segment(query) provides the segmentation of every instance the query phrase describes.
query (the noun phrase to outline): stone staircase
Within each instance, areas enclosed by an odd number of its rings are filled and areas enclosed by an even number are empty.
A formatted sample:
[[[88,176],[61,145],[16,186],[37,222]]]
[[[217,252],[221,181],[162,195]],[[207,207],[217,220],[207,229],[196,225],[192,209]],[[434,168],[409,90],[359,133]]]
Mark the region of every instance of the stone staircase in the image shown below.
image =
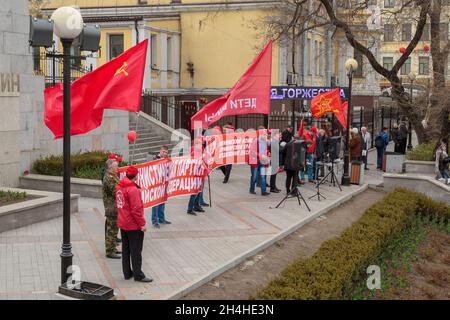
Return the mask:
[[[166,145],[169,147],[169,153],[173,148],[177,142],[171,142],[170,137],[172,136],[168,133],[163,135],[162,133],[146,123],[146,119],[140,118],[137,130],[136,129],[136,121],[130,117],[129,126],[130,130],[135,130],[138,136],[135,143],[135,145],[133,148],[133,143],[129,142],[129,154],[131,159],[133,152],[134,147],[134,156],[133,163],[141,163],[146,162],[147,156],[148,154],[155,155],[159,152],[161,146]]]

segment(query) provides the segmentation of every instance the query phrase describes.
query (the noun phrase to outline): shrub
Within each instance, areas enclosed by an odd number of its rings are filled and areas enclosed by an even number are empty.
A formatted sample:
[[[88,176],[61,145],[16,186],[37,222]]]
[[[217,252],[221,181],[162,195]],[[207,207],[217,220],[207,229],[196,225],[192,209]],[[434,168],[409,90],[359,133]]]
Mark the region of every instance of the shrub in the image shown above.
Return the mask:
[[[5,203],[23,199],[27,198],[26,197],[26,192],[22,192],[6,191],[0,190],[0,204],[4,204]]]
[[[436,141],[432,141],[432,142],[425,144],[420,144],[416,146],[413,150],[407,152],[406,155],[406,159],[410,160],[427,161],[434,161],[434,149],[436,145]]]
[[[71,177],[93,179],[100,179],[103,168],[110,152],[100,151],[95,151],[91,152],[81,153],[71,155]],[[36,160],[33,165],[33,172],[45,175],[58,176],[63,176],[63,155],[56,156],[52,155],[47,157]]]
[[[339,236],[324,242],[317,252],[310,258],[297,260],[285,269],[278,278],[270,282],[268,286],[258,292],[254,298],[259,299],[342,299],[350,294],[354,286],[366,276],[366,268],[375,262],[383,251],[396,236],[411,224],[417,214],[428,215],[447,223],[450,219],[450,206],[443,203],[434,201],[422,194],[401,188],[395,190],[367,210],[362,217],[348,228]]]

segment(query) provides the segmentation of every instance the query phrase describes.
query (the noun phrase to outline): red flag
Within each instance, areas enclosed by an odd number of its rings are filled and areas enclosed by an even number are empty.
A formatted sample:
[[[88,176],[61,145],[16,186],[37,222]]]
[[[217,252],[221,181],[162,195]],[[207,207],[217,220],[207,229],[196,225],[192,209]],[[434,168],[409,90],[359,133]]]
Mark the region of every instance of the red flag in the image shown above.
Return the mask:
[[[300,122],[298,131],[297,133],[298,137],[302,137],[303,136],[304,126],[304,118],[302,118]]]
[[[348,106],[348,102],[346,101],[342,104],[342,108],[340,112],[336,112],[335,115],[338,120],[344,129],[346,129],[347,124]]]
[[[148,40],[146,40],[131,48],[116,58],[98,68],[75,81],[71,85],[71,135],[86,133],[100,126],[104,109],[117,109],[135,112],[139,112],[141,98]],[[63,136],[63,87],[61,83],[44,90],[45,103],[44,120],[47,126],[55,135],[55,139]]]
[[[330,112],[338,113],[342,110],[341,106],[340,89],[336,87],[336,89],[326,92],[320,94],[313,98],[311,102],[311,111],[314,118],[319,118]]]
[[[201,122],[202,128],[207,129],[213,123],[225,116],[230,115],[248,114],[253,113],[266,114],[270,114],[270,92],[271,80],[272,58],[272,41],[269,42],[234,86],[224,95],[206,105],[191,118],[191,129],[195,128],[194,124],[196,121]]]

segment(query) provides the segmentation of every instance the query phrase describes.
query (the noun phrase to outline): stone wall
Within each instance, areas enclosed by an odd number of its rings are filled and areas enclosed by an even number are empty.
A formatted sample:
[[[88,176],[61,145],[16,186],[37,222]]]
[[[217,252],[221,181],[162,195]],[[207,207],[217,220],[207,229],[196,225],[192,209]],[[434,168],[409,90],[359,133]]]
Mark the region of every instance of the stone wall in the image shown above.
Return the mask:
[[[18,185],[18,177],[20,170],[21,144],[21,114],[22,104],[28,103],[28,108],[31,108],[31,99],[30,95],[21,92],[21,88],[26,88],[28,78],[31,74],[32,66],[28,51],[28,16],[27,1],[23,0],[15,1],[10,1],[0,0],[0,72],[5,79],[7,75],[14,77],[19,77],[20,83],[19,89],[15,92],[4,92],[3,87],[0,97],[0,185],[5,185],[14,186]]]
[[[0,0],[0,74],[7,74],[20,78],[20,88],[16,94],[0,94],[0,185],[13,186],[19,186],[19,177],[25,171],[31,171],[33,161],[42,156],[62,153],[62,139],[53,140],[53,135],[45,125],[43,120],[44,106],[43,90],[45,86],[43,77],[33,76],[33,64],[31,52],[28,43],[29,24],[28,1],[24,0]],[[126,135],[129,130],[129,112],[114,110],[107,110],[104,114],[103,124],[89,134],[72,137],[71,152],[80,152],[103,149],[123,154],[124,159],[128,159],[128,143]]]

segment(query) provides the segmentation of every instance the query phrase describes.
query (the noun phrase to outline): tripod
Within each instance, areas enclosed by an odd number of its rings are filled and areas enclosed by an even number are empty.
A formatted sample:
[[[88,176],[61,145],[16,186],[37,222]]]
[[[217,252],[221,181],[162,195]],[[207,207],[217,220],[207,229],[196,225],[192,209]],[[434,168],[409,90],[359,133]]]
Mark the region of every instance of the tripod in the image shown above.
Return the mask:
[[[317,190],[316,194],[308,198],[309,199],[311,199],[317,196],[319,202],[322,199],[320,198],[326,199],[326,197],[322,195],[322,194],[320,191],[320,186],[323,181],[324,178],[325,180],[325,176],[320,182],[315,185],[317,186],[315,186]],[[317,164],[316,173],[315,173],[317,178],[319,175],[319,167],[320,167],[324,168],[324,164],[322,161],[318,161]]]
[[[324,177],[316,186],[317,189],[318,187],[318,193],[320,193],[319,189],[320,185],[324,183],[327,179],[330,175],[331,177],[331,182],[333,185],[334,187],[337,183],[337,187],[338,185],[340,191],[342,191],[336,175],[334,169],[335,160],[331,160],[331,169]],[[319,199],[320,201],[320,198]]]
[[[301,205],[301,200],[303,201],[309,212],[311,211],[305,199],[301,193],[298,186],[290,192],[279,202],[275,208],[280,208],[278,207],[288,199],[296,197],[298,201],[299,205]]]

